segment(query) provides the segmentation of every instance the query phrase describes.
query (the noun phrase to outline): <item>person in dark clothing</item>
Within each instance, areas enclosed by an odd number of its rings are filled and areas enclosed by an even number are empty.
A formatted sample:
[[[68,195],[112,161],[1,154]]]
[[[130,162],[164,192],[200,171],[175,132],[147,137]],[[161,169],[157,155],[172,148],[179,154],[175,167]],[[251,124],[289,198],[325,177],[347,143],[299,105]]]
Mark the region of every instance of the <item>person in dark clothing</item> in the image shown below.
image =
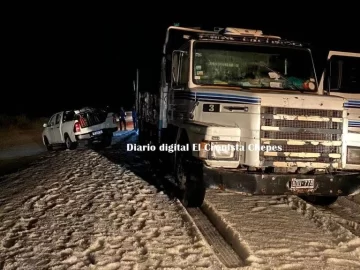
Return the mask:
[[[133,124],[134,130],[137,130],[137,114],[135,106],[133,106],[132,113]]]
[[[125,121],[126,116],[126,112],[125,112],[123,107],[121,107],[119,121],[120,126],[120,130],[123,130],[122,125],[123,123],[124,125],[124,130],[126,130],[126,119]]]

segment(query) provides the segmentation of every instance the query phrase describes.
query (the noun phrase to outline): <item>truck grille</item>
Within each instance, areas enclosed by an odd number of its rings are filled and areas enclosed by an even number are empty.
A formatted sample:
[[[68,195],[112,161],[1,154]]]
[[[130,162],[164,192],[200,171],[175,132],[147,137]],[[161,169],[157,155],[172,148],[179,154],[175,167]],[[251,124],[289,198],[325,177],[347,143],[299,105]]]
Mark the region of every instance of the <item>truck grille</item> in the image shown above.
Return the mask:
[[[275,163],[284,162],[294,162],[300,167],[313,166],[308,163],[336,164],[339,164],[341,160],[341,145],[343,124],[342,111],[334,110],[301,109],[293,108],[270,107],[261,107],[261,144],[266,145],[281,146],[281,151],[273,152],[260,152],[260,158],[264,166],[274,166]]]

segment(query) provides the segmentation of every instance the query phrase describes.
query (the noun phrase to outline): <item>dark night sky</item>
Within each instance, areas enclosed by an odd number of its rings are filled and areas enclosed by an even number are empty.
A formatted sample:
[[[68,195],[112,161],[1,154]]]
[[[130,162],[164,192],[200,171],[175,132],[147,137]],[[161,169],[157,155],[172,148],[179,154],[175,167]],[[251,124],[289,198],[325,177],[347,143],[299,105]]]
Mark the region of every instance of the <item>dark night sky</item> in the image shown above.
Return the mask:
[[[4,27],[6,38],[2,40],[7,49],[3,51],[5,70],[2,89],[0,113],[23,113],[46,116],[62,109],[91,105],[131,106],[133,95],[132,82],[135,78],[135,69],[140,68],[140,91],[157,91],[160,72],[160,57],[167,27],[178,22],[183,26],[201,26],[205,27],[224,26],[258,29],[262,29],[264,33],[278,35],[291,39],[312,42],[315,60],[325,61],[327,49],[360,50],[359,36],[351,36],[358,24],[354,21],[359,17],[353,16],[349,10],[315,10],[304,4],[303,8],[298,9],[295,4],[291,4],[292,9],[286,12],[286,7],[277,5],[278,11],[266,7],[259,11],[255,9],[215,8],[221,11],[220,15],[213,11],[208,13],[201,9],[190,8],[181,12],[176,8],[178,14],[162,14],[158,7],[146,7],[136,13],[130,8],[112,8],[110,12],[97,13],[95,8],[88,10],[80,9],[70,12],[70,8],[63,11],[53,7],[52,12],[34,8],[12,11]],[[158,13],[150,13],[149,8],[157,9]],[[338,14],[333,16],[328,14]]]

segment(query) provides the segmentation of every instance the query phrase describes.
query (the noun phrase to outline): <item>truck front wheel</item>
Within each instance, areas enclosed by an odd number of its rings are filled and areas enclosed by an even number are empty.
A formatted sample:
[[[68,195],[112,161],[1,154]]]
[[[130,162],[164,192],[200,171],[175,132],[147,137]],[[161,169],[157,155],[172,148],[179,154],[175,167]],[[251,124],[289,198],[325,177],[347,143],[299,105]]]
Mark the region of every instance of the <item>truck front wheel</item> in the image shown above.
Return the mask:
[[[178,156],[176,164],[176,171],[175,176],[180,189],[180,200],[182,204],[186,207],[200,207],[203,203],[205,197],[206,191],[203,179],[202,169],[201,165],[197,164],[191,161],[192,157],[190,153],[184,152],[178,152]]]
[[[338,198],[338,196],[316,196],[310,195],[312,196],[299,196],[299,197],[308,202],[315,205],[324,206],[328,206],[334,203],[335,203]]]

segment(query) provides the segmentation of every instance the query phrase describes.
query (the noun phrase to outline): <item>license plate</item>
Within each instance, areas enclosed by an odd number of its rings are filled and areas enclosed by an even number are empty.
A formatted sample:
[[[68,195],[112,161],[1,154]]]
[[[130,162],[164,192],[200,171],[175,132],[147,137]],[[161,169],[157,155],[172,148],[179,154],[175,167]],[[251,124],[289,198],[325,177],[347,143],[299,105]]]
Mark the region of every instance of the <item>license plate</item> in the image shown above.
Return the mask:
[[[104,132],[101,130],[97,131],[96,131],[92,133],[93,136],[102,134]]]
[[[314,183],[315,183],[314,179],[299,179],[293,178],[291,181],[291,189],[313,189],[314,187]]]

